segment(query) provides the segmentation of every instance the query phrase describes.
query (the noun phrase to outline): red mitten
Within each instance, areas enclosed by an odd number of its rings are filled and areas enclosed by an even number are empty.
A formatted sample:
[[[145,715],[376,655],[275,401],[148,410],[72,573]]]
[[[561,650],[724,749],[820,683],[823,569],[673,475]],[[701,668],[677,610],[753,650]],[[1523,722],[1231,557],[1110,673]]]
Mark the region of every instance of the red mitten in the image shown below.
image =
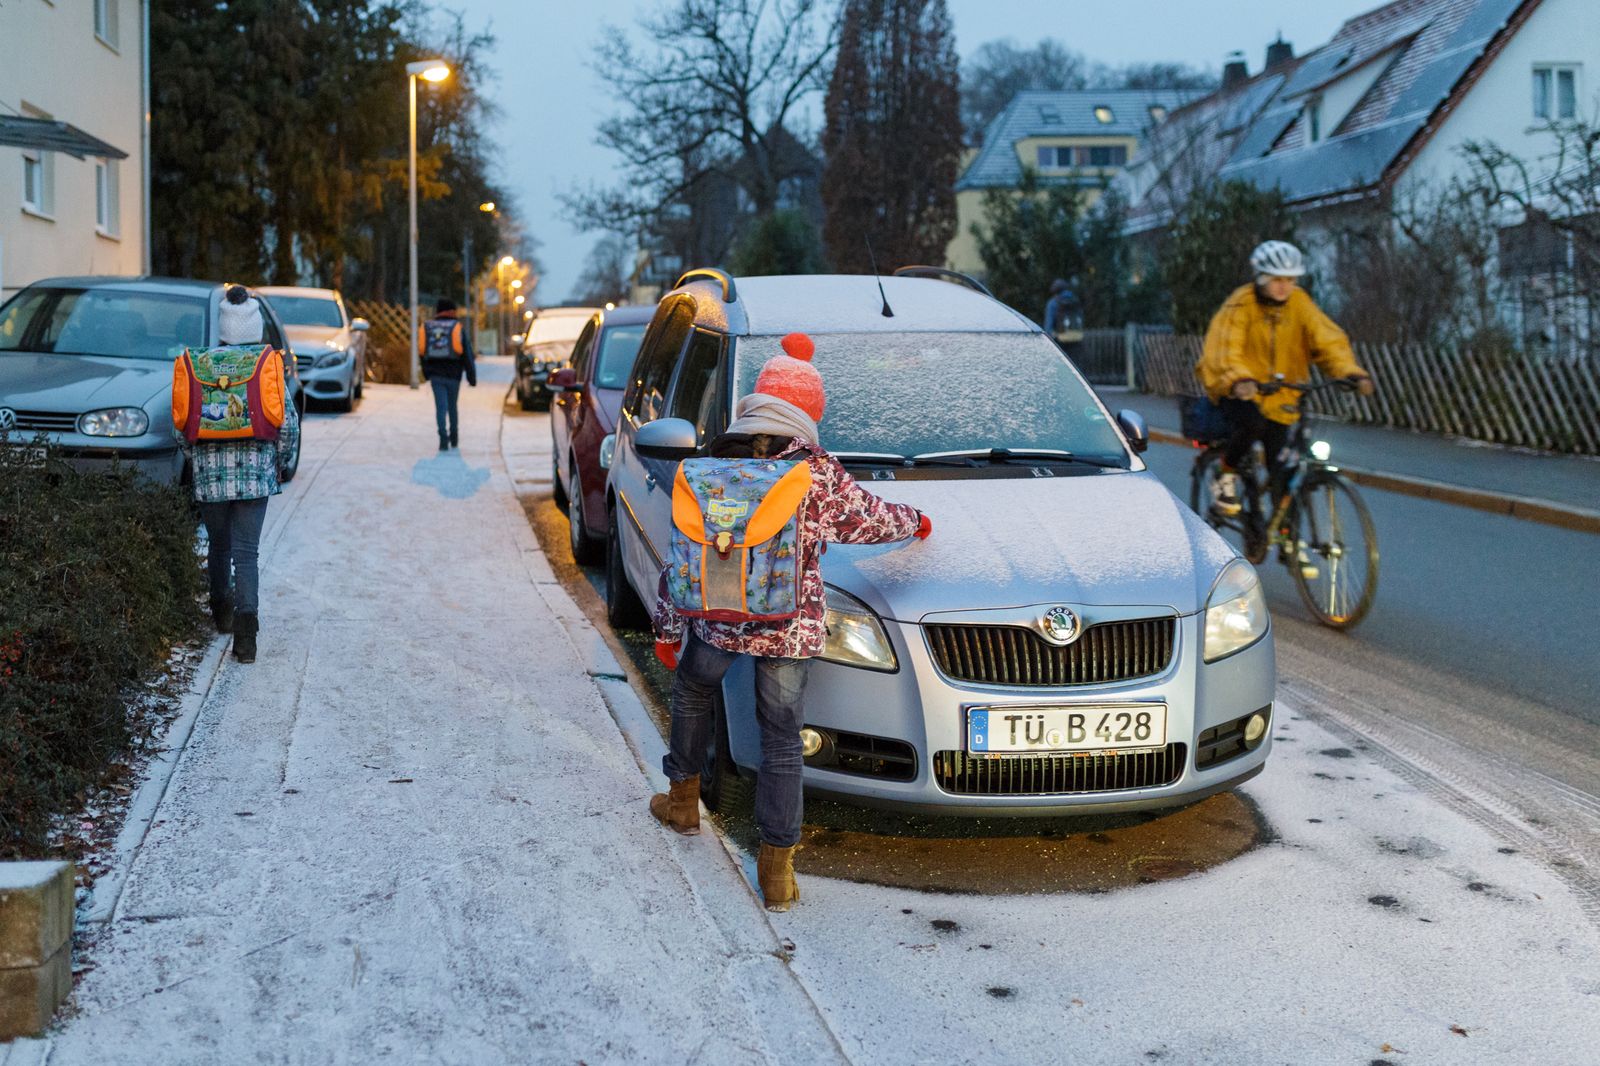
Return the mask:
[[[669,670],[675,670],[678,664],[680,647],[678,643],[665,641],[658,639],[655,642],[655,654],[659,661]]]
[[[913,535],[916,539],[924,540],[931,534],[932,526],[931,519],[925,514],[920,514],[920,520],[918,528]]]

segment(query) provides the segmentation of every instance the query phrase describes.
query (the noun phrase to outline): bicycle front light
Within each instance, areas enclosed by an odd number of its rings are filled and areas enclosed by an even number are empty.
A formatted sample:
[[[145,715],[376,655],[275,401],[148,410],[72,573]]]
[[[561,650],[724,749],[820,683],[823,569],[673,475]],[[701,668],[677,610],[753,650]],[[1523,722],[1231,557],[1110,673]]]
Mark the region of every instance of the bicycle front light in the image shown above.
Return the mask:
[[[828,586],[826,592],[825,626],[827,635],[820,659],[849,666],[881,671],[897,670],[897,660],[886,633],[876,615],[864,603],[834,587]]]
[[[1312,457],[1319,462],[1327,462],[1331,455],[1331,446],[1329,442],[1322,440],[1314,440],[1309,447],[1309,451]]]
[[[1213,662],[1251,646],[1267,632],[1269,617],[1258,575],[1250,564],[1241,559],[1235,559],[1226,566],[1214,585],[1206,606],[1203,645],[1204,662]]]

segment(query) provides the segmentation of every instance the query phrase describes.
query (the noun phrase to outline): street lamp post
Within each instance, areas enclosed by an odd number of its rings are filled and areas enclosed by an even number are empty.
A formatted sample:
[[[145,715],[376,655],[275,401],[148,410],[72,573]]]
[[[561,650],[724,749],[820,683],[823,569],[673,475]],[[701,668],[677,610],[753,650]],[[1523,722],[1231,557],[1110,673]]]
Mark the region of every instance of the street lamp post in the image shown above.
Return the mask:
[[[416,178],[417,139],[417,80],[419,76],[430,82],[437,83],[449,77],[450,69],[442,60],[432,59],[407,64],[409,99],[409,143],[408,166],[409,232],[408,244],[409,264],[409,386],[413,389],[419,388],[418,315],[418,235]]]

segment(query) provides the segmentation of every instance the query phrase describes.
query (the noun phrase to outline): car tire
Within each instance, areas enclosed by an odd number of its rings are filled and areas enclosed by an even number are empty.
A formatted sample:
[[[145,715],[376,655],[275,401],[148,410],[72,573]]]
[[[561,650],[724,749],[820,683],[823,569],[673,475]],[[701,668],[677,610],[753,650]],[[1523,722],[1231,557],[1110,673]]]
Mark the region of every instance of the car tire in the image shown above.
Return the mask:
[[[519,378],[516,388],[517,396],[520,409],[525,412],[532,412],[537,410],[536,400],[525,391],[522,383]]]
[[[701,798],[708,809],[723,815],[740,815],[753,811],[754,793],[754,781],[741,775],[732,757],[728,731],[725,705],[720,688],[713,697],[712,716],[712,727],[701,773]]]
[[[352,391],[353,400],[357,401],[361,400],[363,396],[364,374],[364,368],[357,373]]]
[[[566,486],[556,456],[552,433],[552,454],[551,465],[552,497],[555,504],[558,508],[564,511],[569,507],[570,501]]]
[[[302,432],[296,435],[294,449],[289,462],[280,473],[279,480],[281,484],[286,484],[293,480],[297,473],[302,451],[303,439],[303,422],[302,424]]]
[[[575,563],[584,566],[591,566],[603,561],[603,543],[590,535],[587,530],[583,504],[583,492],[579,476],[574,469],[568,494],[569,543]]]
[[[648,628],[650,620],[643,603],[627,579],[621,556],[621,546],[616,508],[612,506],[608,511],[607,535],[605,556],[606,596],[606,617],[613,628],[634,630]]]
[[[356,387],[353,379],[349,389],[344,396],[335,401],[333,405],[335,410],[342,413],[348,413],[354,410],[356,395]]]

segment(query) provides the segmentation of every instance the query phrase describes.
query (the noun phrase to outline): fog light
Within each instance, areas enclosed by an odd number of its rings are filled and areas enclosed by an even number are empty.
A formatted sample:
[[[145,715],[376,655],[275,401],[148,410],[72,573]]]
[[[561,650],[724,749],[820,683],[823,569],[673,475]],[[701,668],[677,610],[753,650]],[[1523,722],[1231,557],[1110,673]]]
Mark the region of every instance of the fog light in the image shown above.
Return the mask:
[[[1254,748],[1260,743],[1266,732],[1268,723],[1266,717],[1258,711],[1247,719],[1244,726],[1244,740],[1247,747]]]
[[[802,745],[802,750],[804,757],[811,757],[817,754],[823,747],[823,737],[819,732],[806,726],[799,732]]]

